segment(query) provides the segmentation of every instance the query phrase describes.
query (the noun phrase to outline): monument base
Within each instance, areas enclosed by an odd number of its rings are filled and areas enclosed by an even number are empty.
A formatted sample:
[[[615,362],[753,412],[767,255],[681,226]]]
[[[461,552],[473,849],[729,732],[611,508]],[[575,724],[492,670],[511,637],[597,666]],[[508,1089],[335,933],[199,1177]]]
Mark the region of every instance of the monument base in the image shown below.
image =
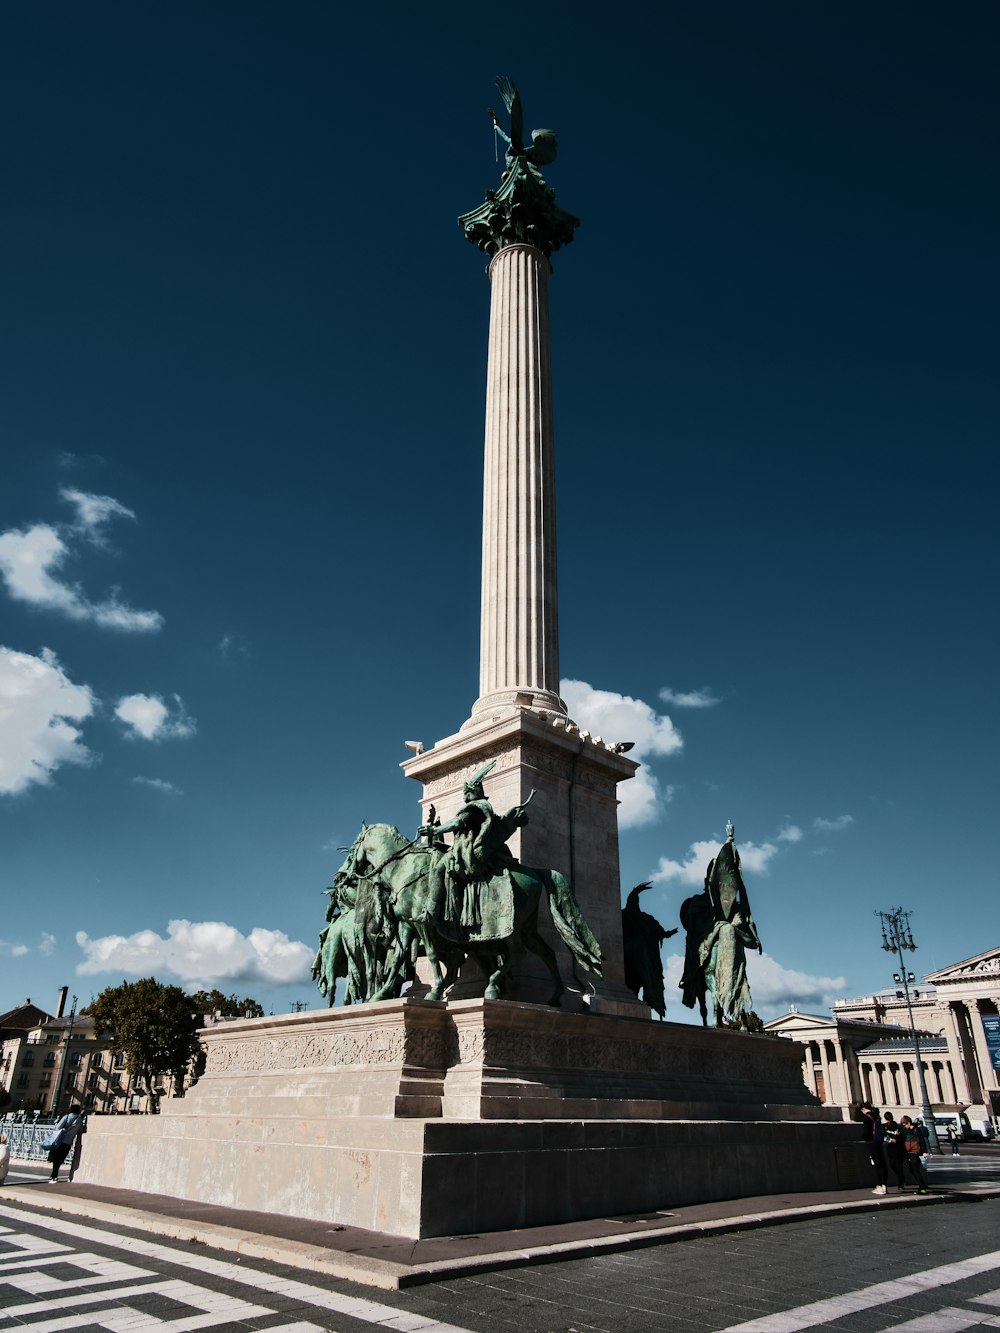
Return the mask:
[[[416,1238],[548,1224],[789,1190],[821,1190],[838,1186],[838,1149],[858,1141],[861,1131],[818,1103],[801,1082],[801,1047],[785,1039],[598,1015],[570,1014],[533,1005],[473,1000],[449,1004],[406,999],[318,1012],[227,1023],[205,1031],[206,1072],[184,1099],[165,1101],[157,1117],[91,1117],[78,1176],[83,1181],[238,1208],[311,1218]]]

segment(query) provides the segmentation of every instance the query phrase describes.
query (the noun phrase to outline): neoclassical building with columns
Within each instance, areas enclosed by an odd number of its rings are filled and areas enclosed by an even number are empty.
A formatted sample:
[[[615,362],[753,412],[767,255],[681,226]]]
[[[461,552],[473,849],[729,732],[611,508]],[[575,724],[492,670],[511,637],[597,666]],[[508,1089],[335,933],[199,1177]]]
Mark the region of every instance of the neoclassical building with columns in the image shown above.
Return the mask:
[[[806,1014],[794,1009],[765,1025],[767,1031],[800,1041],[806,1049],[803,1071],[807,1086],[826,1104],[847,1108],[865,1099],[895,1114],[912,1111],[921,1104],[915,1052],[902,986],[869,995],[835,1002],[831,1015]],[[929,1099],[936,1111],[964,1111],[973,1119],[1000,1119],[1000,947],[931,973],[910,988],[911,1001]]]

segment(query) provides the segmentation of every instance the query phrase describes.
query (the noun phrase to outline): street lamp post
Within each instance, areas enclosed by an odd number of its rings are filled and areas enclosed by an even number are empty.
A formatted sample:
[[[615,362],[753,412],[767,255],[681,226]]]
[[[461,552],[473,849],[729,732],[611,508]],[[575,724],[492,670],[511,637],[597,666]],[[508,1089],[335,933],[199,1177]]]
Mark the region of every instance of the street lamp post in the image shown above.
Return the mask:
[[[927,1089],[918,1036],[913,1014],[909,985],[915,978],[914,973],[907,971],[902,950],[915,951],[917,947],[914,941],[909,923],[910,912],[898,907],[887,912],[876,910],[875,914],[881,919],[883,949],[898,956],[901,971],[892,978],[898,984],[902,984],[908,1013],[920,1091],[922,1100],[921,1113],[928,1136],[930,1150],[935,1153],[941,1152],[931,1105]]]
[[[70,1055],[70,1049],[75,1018],[76,1014],[77,996],[72,996],[72,1002],[66,1035],[66,1040],[54,1094],[51,1107],[51,1113],[58,1115],[59,1111],[59,1104],[62,1094],[66,1070]]]

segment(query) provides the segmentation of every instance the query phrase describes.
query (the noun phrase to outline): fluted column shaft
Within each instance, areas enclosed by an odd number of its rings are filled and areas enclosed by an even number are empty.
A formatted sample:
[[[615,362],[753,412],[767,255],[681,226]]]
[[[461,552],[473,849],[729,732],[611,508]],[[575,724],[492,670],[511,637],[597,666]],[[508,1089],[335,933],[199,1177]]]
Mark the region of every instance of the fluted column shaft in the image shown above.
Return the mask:
[[[559,683],[553,412],[547,284],[551,266],[542,251],[520,243],[500,250],[490,263],[491,297],[485,439],[480,680],[480,696],[473,708],[473,716],[519,703],[565,712],[558,695]]]

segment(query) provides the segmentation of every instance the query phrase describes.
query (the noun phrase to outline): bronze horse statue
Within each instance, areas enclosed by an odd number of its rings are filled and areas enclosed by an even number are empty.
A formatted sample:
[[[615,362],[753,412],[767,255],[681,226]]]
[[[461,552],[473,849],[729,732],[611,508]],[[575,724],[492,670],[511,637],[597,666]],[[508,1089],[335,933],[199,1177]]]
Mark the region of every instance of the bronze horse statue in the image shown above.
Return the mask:
[[[602,976],[602,952],[581,912],[567,880],[556,870],[527,868],[512,860],[502,876],[476,888],[484,907],[480,925],[475,930],[442,918],[429,880],[448,850],[442,845],[411,843],[393,825],[375,824],[363,828],[335,877],[331,893],[343,909],[323,934],[313,973],[323,993],[332,998],[336,975],[347,975],[350,1000],[375,1000],[399,996],[403,983],[411,978],[418,953],[426,954],[434,978],[428,999],[440,1000],[453,982],[466,955],[473,957],[487,976],[485,999],[503,998],[513,945],[520,944],[542,960],[554,984],[548,1004],[559,1005],[564,989],[554,952],[538,931],[538,911],[544,892],[556,929],[579,965]],[[494,901],[505,900],[509,909],[490,910]],[[353,918],[346,928],[333,929],[349,913]],[[358,912],[368,919],[359,930]]]

